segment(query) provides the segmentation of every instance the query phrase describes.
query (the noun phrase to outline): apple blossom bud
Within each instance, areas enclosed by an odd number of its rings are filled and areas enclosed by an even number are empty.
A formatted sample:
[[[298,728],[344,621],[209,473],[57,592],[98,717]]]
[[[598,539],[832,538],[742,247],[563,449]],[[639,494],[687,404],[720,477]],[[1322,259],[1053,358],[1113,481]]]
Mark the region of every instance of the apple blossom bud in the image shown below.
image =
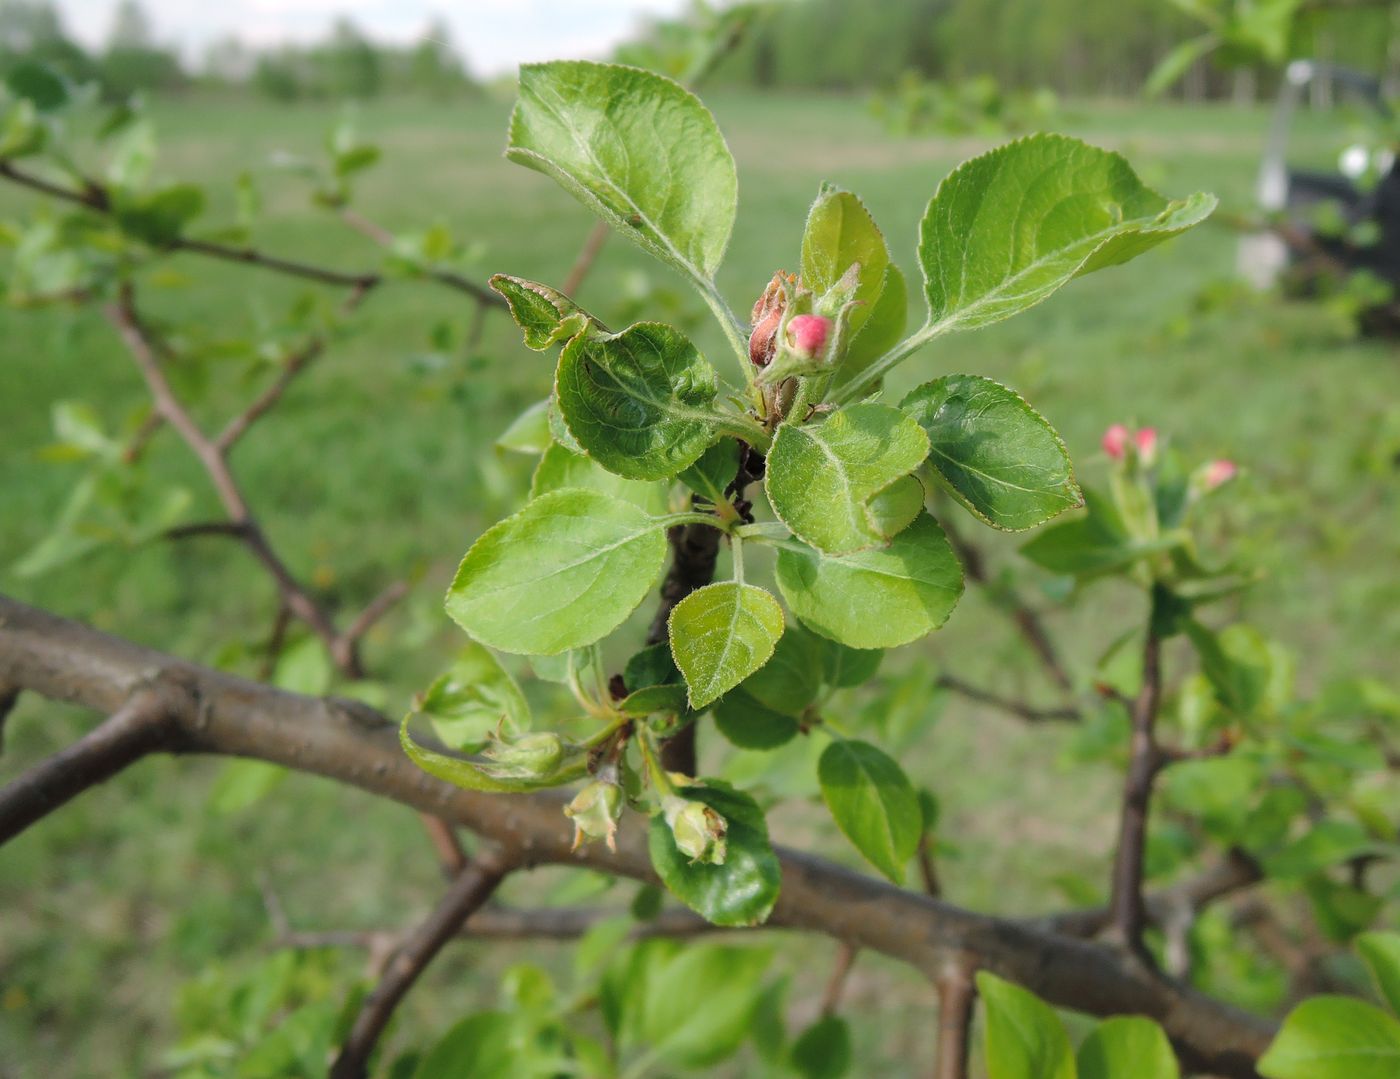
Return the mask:
[[[603,839],[610,850],[616,851],[615,837],[623,803],[622,792],[619,784],[601,778],[584,787],[564,809],[564,814],[574,822],[575,832],[572,849],[576,850],[585,840]]]
[[[788,334],[794,350],[807,359],[817,358],[822,354],[827,341],[831,325],[830,320],[818,315],[799,315],[791,319],[788,325]]]
[[[1210,462],[1204,467],[1201,474],[1203,487],[1206,491],[1214,490],[1235,477],[1238,471],[1236,464],[1232,461],[1227,459],[1218,459]]]
[[[482,770],[497,778],[542,778],[556,772],[563,757],[563,744],[558,735],[547,732],[526,733],[510,740],[493,739],[483,753],[492,762]]]
[[[1134,440],[1140,460],[1144,466],[1150,467],[1155,461],[1158,443],[1158,434],[1155,428],[1147,427],[1137,431],[1134,436]]]
[[[727,823],[720,814],[704,803],[672,795],[663,800],[662,808],[664,819],[671,830],[677,847],[683,853],[689,855],[693,863],[725,864]]]
[[[1129,432],[1125,425],[1119,423],[1112,425],[1105,431],[1101,441],[1102,448],[1109,457],[1115,460],[1121,460],[1124,456],[1129,438]]]

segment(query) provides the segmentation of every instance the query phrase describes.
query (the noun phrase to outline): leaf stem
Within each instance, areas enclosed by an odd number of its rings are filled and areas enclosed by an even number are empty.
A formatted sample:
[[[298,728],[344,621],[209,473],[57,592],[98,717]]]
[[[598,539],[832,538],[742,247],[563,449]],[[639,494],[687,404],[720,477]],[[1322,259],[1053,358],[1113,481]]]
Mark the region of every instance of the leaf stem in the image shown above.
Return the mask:
[[[742,586],[744,579],[743,541],[740,536],[731,534],[731,548],[734,580]]]
[[[706,278],[697,278],[696,282],[702,297],[714,315],[739,362],[750,399],[757,405],[759,398],[756,383],[756,370],[750,361],[748,349],[741,332],[741,325],[737,317],[720,294],[714,282]]]
[[[829,399],[832,404],[839,405],[857,399],[894,367],[942,332],[940,326],[928,321],[920,329],[901,342],[846,385],[838,389]]]
[[[653,518],[653,523],[669,529],[678,525],[695,524],[707,525],[722,531],[727,531],[725,524],[720,518],[711,513],[688,511],[663,515]]]

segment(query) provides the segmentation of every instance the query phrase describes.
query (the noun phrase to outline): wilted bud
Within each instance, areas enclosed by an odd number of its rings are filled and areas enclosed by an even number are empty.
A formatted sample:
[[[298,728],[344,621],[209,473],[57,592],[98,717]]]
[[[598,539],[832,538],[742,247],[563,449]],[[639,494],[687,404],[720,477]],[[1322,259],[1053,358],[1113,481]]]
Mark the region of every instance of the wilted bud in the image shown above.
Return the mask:
[[[1218,459],[1210,462],[1201,469],[1200,473],[1202,487],[1207,491],[1214,490],[1235,477],[1238,471],[1236,464],[1228,459]]]
[[[1130,435],[1126,426],[1120,423],[1111,425],[1105,432],[1101,440],[1102,447],[1106,454],[1114,460],[1122,460],[1125,454]]]
[[[818,315],[800,315],[791,319],[788,325],[788,334],[793,350],[805,359],[816,359],[821,357],[826,345],[831,326],[830,320]]]
[[[564,814],[574,822],[575,832],[572,850],[576,849],[586,840],[603,839],[610,850],[616,851],[615,836],[623,802],[622,791],[617,783],[602,778],[584,787],[564,809]]]
[[[752,329],[749,344],[750,361],[757,367],[765,367],[771,362],[776,351],[778,330],[786,307],[786,289],[796,285],[796,278],[780,271],[768,284],[764,292],[754,306],[751,318]]]
[[[1158,434],[1155,428],[1147,427],[1137,431],[1134,436],[1134,440],[1141,463],[1146,467],[1150,467],[1155,463],[1158,445]]]
[[[672,795],[664,799],[662,807],[664,819],[672,832],[677,848],[696,862],[720,865],[725,862],[727,824],[724,818],[712,808],[699,801],[693,801]]]
[[[537,732],[521,735],[509,741],[493,739],[483,753],[492,763],[481,769],[496,778],[543,778],[557,771],[564,755],[564,746],[558,735],[550,732]]]

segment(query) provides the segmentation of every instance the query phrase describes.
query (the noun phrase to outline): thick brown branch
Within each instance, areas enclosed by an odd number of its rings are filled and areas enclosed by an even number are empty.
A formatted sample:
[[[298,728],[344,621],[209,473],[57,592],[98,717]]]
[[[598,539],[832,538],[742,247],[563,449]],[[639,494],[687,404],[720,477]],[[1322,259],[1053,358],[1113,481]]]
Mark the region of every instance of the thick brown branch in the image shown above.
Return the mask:
[[[413,935],[407,939],[389,961],[380,982],[365,1000],[341,1051],[330,1070],[330,1079],[365,1079],[372,1053],[397,1006],[445,944],[455,936],[471,913],[483,905],[514,866],[494,852],[478,856],[458,874],[443,899]]]
[[[1143,893],[1143,877],[1149,808],[1154,781],[1164,762],[1156,742],[1155,725],[1161,694],[1161,642],[1154,629],[1149,627],[1144,647],[1142,687],[1134,703],[1128,768],[1124,787],[1118,840],[1114,861],[1110,902],[1111,923],[1118,940],[1141,960],[1150,964],[1151,957],[1143,941],[1143,933],[1147,923],[1147,911]]]
[[[951,959],[935,979],[939,1002],[939,1017],[937,1050],[934,1079],[968,1079],[969,1039],[976,989],[973,977],[977,964],[969,957],[956,957]]]
[[[169,746],[170,734],[175,730],[170,718],[174,705],[170,690],[138,689],[125,704],[75,743],[38,764],[0,790],[0,846],[86,790],[100,784],[149,753]]]
[[[434,814],[486,836],[526,864],[587,865],[609,873],[655,883],[643,828],[631,816],[624,821],[615,853],[598,843],[573,852],[571,827],[562,815],[562,798],[551,795],[493,795],[459,789],[421,772],[400,750],[395,724],[357,703],[311,699],[181,661],[0,596],[0,682],[103,711],[118,709],[135,688],[158,678],[192,686],[200,706],[180,718],[172,749],[259,758],[338,780]],[[1021,984],[1055,1005],[1097,1015],[1142,1014],[1160,1021],[1190,1067],[1234,1079],[1255,1079],[1254,1063],[1273,1037],[1274,1024],[1153,975],[1111,948],[1059,936],[1010,919],[979,914],[872,879],[811,855],[778,847],[783,886],[769,924],[818,932],[900,960],[936,978],[952,956],[975,955],[980,967]]]
[[[173,252],[186,251],[225,261],[257,266],[297,278],[331,286],[369,290],[381,284],[387,279],[381,273],[341,271],[266,253],[251,247],[237,247],[205,240],[178,237],[164,245],[165,250]],[[87,180],[81,189],[65,187],[23,170],[10,161],[0,161],[0,177],[53,198],[84,206],[97,213],[108,214],[112,213],[112,201],[105,187],[93,180]],[[473,296],[479,303],[505,308],[504,301],[485,287],[451,271],[431,270],[425,276],[446,286]]]
[[[1080,718],[1079,710],[1072,707],[1038,707],[1016,699],[1003,696],[981,688],[949,675],[939,675],[935,684],[977,702],[986,704],[1031,723],[1050,722],[1071,722]]]

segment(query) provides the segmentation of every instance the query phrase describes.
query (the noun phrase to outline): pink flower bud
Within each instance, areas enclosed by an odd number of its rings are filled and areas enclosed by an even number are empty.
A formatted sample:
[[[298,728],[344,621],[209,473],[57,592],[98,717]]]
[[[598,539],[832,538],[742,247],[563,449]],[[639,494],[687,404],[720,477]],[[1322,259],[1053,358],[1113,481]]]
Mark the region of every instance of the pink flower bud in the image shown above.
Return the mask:
[[[1236,464],[1228,459],[1216,459],[1206,465],[1202,473],[1202,481],[1206,490],[1213,490],[1234,478],[1238,471]]]
[[[1155,428],[1147,427],[1137,431],[1134,436],[1134,441],[1138,452],[1144,464],[1151,464],[1155,458],[1158,440],[1158,434]]]
[[[793,318],[787,326],[793,349],[809,358],[817,357],[821,354],[826,343],[830,327],[830,320],[816,315],[800,315]]]
[[[1101,441],[1102,448],[1109,457],[1115,460],[1121,460],[1124,455],[1129,437],[1129,432],[1123,424],[1113,424],[1105,431]]]

